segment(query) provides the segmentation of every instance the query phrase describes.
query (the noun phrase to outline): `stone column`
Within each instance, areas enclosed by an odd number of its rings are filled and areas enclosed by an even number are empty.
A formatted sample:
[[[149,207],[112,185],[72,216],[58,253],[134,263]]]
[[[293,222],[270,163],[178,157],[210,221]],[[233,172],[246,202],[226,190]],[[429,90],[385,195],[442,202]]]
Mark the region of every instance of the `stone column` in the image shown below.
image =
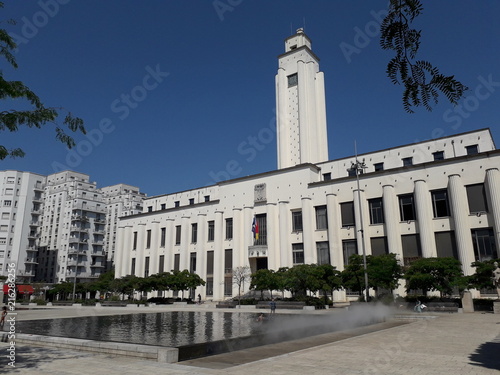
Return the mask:
[[[130,266],[131,250],[132,248],[130,238],[130,232],[131,225],[125,226],[119,226],[117,233],[117,239],[115,249],[115,277],[119,278],[127,275],[127,267],[129,268],[128,271],[130,271]]]
[[[448,192],[449,190],[451,208],[455,229],[456,240],[459,258],[462,264],[464,275],[471,275],[475,272],[472,266],[471,268],[471,263],[475,261],[472,239],[468,222],[469,210],[468,212],[466,190],[461,180],[460,174],[453,174],[449,176]]]
[[[233,246],[233,269],[242,265],[243,261],[245,258],[246,253],[244,249],[244,243],[243,234],[244,230],[243,225],[243,217],[241,208],[233,208],[233,240],[232,238]]]
[[[500,173],[499,169],[495,168],[491,168],[486,171],[486,184],[488,191],[488,195],[489,201],[491,206],[490,211],[493,218],[493,228],[497,252],[497,256],[500,256],[500,193]]]
[[[356,235],[358,250],[358,254],[363,255],[363,245],[364,247],[366,255],[371,255],[371,248],[367,229],[368,227],[368,213],[366,201],[363,190],[359,190],[355,189],[354,192],[354,207],[355,217]]]
[[[205,243],[202,239],[206,238],[204,229],[206,225],[206,215],[200,212],[197,216],[197,236],[196,240],[197,260],[197,269],[196,273],[204,280],[206,281],[207,275],[206,252]],[[202,288],[201,294],[203,299],[206,297],[206,288]]]
[[[180,255],[180,259],[179,270],[182,271],[186,269],[189,270],[189,261],[190,257],[189,246],[190,241],[189,236],[190,227],[189,222],[190,216],[182,216],[181,221],[181,232]]]
[[[267,213],[267,249],[268,269],[277,270],[277,266],[279,258],[279,220],[278,215],[277,208],[275,203],[269,203],[266,205]]]
[[[388,252],[396,254],[402,265],[403,263],[403,255],[401,237],[399,226],[400,218],[398,214],[398,202],[395,194],[393,185],[383,185],[383,204],[385,227],[385,231],[387,236]]]
[[[215,211],[214,234],[214,296],[214,300],[218,301],[224,299],[224,260],[223,237],[223,211]]]
[[[308,123],[308,106],[307,104],[309,99],[308,84],[308,79],[306,65],[303,61],[298,61],[297,65],[298,75],[298,86],[299,120],[299,133],[301,146],[300,149],[300,163],[310,162],[309,146],[310,144],[310,130],[313,125]]]
[[[277,263],[284,267],[293,267],[292,252],[292,247],[289,239],[291,231],[290,226],[290,218],[288,204],[289,206],[289,201],[279,201],[279,247],[280,261]]]
[[[341,226],[338,200],[336,194],[330,193],[326,195],[327,201],[327,213],[328,231],[327,229],[329,243],[331,263],[338,271],[344,271],[344,261],[342,244],[340,230]],[[343,290],[333,292],[333,300],[339,302],[346,301],[346,292]]]
[[[152,220],[151,237],[150,260],[149,273],[150,275],[155,274],[159,272],[159,257],[160,233],[159,226],[160,222],[157,220]]]
[[[305,264],[310,264],[317,263],[317,256],[316,247],[313,239],[314,227],[314,222],[312,212],[312,202],[311,198],[307,197],[302,197],[302,214],[303,234],[304,256],[304,260]]]
[[[249,246],[253,246],[254,243],[252,229],[252,222],[254,217],[253,208],[252,206],[245,206],[243,209],[243,234],[242,236],[244,240],[243,251],[244,255],[241,262],[240,266],[244,267],[246,266],[250,266],[249,257]],[[257,270],[252,270],[253,272]]]
[[[418,224],[420,240],[422,248],[422,256],[426,258],[433,257],[437,257],[437,253],[432,224],[432,211],[430,194],[425,181],[423,180],[415,180],[415,195],[417,219],[417,224]]]
[[[166,219],[166,232],[165,255],[165,272],[171,272],[174,267],[174,250],[175,236],[174,219]]]
[[[137,241],[136,260],[135,275],[140,277],[144,277],[144,267],[145,245],[145,239],[146,223],[138,223],[137,230]]]

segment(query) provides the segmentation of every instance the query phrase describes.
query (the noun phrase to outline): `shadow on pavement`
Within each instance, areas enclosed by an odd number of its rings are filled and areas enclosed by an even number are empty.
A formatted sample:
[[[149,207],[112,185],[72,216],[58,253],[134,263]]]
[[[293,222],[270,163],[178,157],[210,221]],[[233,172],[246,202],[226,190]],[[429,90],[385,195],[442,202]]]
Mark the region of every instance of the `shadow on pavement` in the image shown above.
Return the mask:
[[[499,357],[500,349],[500,335],[495,340],[482,344],[477,348],[475,353],[471,354],[469,357],[472,365],[484,367],[489,369],[493,369],[500,370],[500,355]]]

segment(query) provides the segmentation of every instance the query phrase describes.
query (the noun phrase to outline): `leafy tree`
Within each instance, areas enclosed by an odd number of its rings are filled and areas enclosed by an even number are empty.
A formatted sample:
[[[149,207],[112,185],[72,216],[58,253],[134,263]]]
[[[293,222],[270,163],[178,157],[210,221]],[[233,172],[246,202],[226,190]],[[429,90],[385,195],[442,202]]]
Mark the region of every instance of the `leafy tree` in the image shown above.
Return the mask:
[[[241,303],[241,290],[244,289],[244,284],[249,280],[250,280],[251,275],[250,271],[250,267],[246,266],[241,266],[234,269],[233,268],[232,276],[232,280],[233,284],[238,286],[238,294],[239,306]]]
[[[414,112],[412,107],[422,106],[428,110],[432,110],[431,104],[438,102],[439,90],[452,104],[456,105],[459,99],[463,97],[465,92],[468,88],[451,76],[446,76],[440,73],[438,68],[433,66],[430,62],[422,60],[415,60],[420,44],[421,32],[410,27],[411,23],[422,13],[423,7],[420,0],[390,0],[388,13],[381,25],[381,33],[380,42],[382,49],[395,51],[396,55],[388,63],[386,73],[394,84],[404,84],[404,89],[402,99],[404,109],[410,113]]]
[[[154,274],[150,276],[153,285],[153,289],[159,291],[163,291],[170,290],[171,288],[171,281],[172,275],[168,272],[161,272],[163,273]]]
[[[21,81],[9,81],[4,78],[4,73],[0,69],[0,99],[9,101],[9,105],[16,105],[22,108],[17,110],[13,109],[0,111],[0,131],[16,132],[22,125],[31,128],[41,128],[49,124],[55,125],[56,139],[60,141],[70,148],[74,147],[76,143],[72,137],[65,133],[63,128],[67,128],[72,132],[80,132],[85,134],[85,129],[83,124],[83,120],[60,108],[46,107],[38,96],[32,91]],[[4,58],[10,66],[17,68],[18,66],[15,58],[13,54],[17,46],[13,39],[5,29],[0,29],[0,56]],[[20,148],[8,149],[5,145],[0,145],[0,160],[10,157],[21,157],[25,155],[24,151]],[[58,125],[58,119],[63,116],[62,125]],[[0,2],[0,9],[4,6],[3,2]]]
[[[460,262],[454,258],[450,257],[444,257],[442,258],[420,258],[411,263],[405,273],[404,277],[407,281],[407,291],[414,289],[423,289],[425,296],[430,291],[439,291],[441,296],[445,294],[449,295],[453,292],[453,288],[457,286],[462,288],[464,279]]]
[[[273,270],[265,269],[260,269],[251,275],[250,289],[261,291],[261,299],[263,299],[263,293],[265,290],[269,290],[271,294],[272,299],[272,291],[277,290],[278,286],[278,282],[276,274]]]
[[[495,268],[494,262],[500,263],[500,260],[491,260],[480,262],[473,262],[472,267],[476,268],[476,272],[472,275],[468,277],[469,287],[479,289],[494,289],[494,287],[492,275]]]
[[[387,254],[375,256],[371,255],[367,256],[367,269],[369,286],[374,289],[377,294],[379,288],[387,289],[392,291],[399,286],[399,281],[402,277],[403,269],[396,258],[396,254]]]
[[[111,292],[118,293],[123,296],[124,295],[131,296],[137,287],[139,282],[139,278],[134,275],[126,275],[121,278],[112,280],[109,285],[109,289]]]
[[[354,254],[349,257],[348,263],[345,267],[341,274],[342,283],[344,287],[352,290],[358,292],[360,296],[365,288],[363,259],[363,256],[356,254]],[[368,256],[367,258],[367,264],[368,262]]]
[[[314,264],[301,264],[293,267],[289,269],[286,275],[287,281],[287,289],[291,291],[295,295],[307,295],[307,291],[314,293],[321,289],[322,285],[316,269],[318,266]]]
[[[342,288],[342,282],[341,275],[340,271],[336,270],[332,265],[328,264],[323,264],[316,267],[317,274],[319,279],[321,283],[320,289],[324,292],[325,306],[327,303],[327,292],[331,293],[333,298],[333,291],[338,290]]]
[[[287,267],[280,267],[275,273],[274,275],[276,280],[276,290],[278,290],[282,292],[282,298],[284,298],[284,293],[288,288],[287,289],[287,284],[288,278],[287,280],[287,275],[289,268]]]
[[[48,291],[48,294],[54,297],[58,294],[59,294],[60,298],[58,299],[62,300],[66,300],[69,295],[73,293],[73,282],[65,281],[54,285],[54,287]]]
[[[191,273],[186,269],[182,271],[174,270],[172,274],[167,278],[169,285],[170,289],[175,291],[179,291],[182,293],[181,297],[183,300],[183,294],[185,290],[193,289],[201,285],[205,285],[205,281],[201,279],[196,273]]]

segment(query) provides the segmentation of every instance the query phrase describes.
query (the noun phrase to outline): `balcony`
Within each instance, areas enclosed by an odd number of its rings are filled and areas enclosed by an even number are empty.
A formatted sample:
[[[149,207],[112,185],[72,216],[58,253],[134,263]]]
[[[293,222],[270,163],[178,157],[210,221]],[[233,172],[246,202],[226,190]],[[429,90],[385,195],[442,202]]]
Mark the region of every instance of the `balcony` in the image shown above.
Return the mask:
[[[33,226],[37,227],[41,225],[41,222],[37,221],[30,221],[29,225],[32,226]]]
[[[103,244],[105,243],[101,240],[93,240],[92,243],[92,245],[101,246],[105,245]]]
[[[105,267],[104,264],[96,263],[95,264],[91,264],[91,266],[89,267],[94,268],[103,268]]]
[[[257,245],[255,246],[249,246],[248,249],[248,257],[251,258],[263,258],[268,256],[268,246],[266,245]]]
[[[33,232],[30,232],[28,235],[28,239],[37,239],[37,233]]]
[[[29,257],[27,257],[26,259],[25,257],[24,263],[27,264],[38,264],[37,259]]]
[[[78,249],[72,248],[71,247],[68,251],[68,255],[78,255],[76,254],[85,255],[87,251],[87,250]]]
[[[27,246],[26,249],[27,252],[38,252],[38,248],[33,246]]]
[[[93,234],[94,233],[96,235],[105,235],[105,231],[103,230],[94,230]]]
[[[88,231],[88,229],[86,228],[84,228],[76,226],[71,226],[70,229],[71,231],[76,232],[83,232],[87,233]]]
[[[31,210],[31,214],[40,215],[42,213],[42,209],[40,208],[34,208]]]
[[[16,276],[27,277],[31,277],[35,276],[35,274],[34,270],[30,270],[28,271],[18,271],[16,274]]]

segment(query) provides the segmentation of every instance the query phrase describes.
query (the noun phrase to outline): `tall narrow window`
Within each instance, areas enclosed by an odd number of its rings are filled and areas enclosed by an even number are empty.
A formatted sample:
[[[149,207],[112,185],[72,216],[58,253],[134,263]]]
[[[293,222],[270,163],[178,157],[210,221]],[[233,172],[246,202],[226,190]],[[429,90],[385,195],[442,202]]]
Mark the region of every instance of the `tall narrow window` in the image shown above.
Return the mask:
[[[316,229],[319,230],[324,230],[328,229],[327,212],[327,206],[317,206],[316,208],[315,206],[316,216]]]
[[[455,236],[453,231],[447,231],[443,232],[435,232],[435,240],[437,252],[437,256],[440,258],[445,257],[453,257],[458,260],[459,260]]]
[[[410,234],[408,235],[402,235],[401,238],[402,242],[403,260],[405,266],[410,265],[413,261],[422,257],[422,253],[421,248],[419,234]]]
[[[267,245],[267,218],[266,214],[258,214],[257,216],[256,214],[256,219],[258,226],[258,237],[259,238],[254,241],[254,245]]]
[[[330,264],[330,258],[329,245],[327,241],[323,241],[325,242],[318,242],[316,243],[317,251],[317,264],[319,265],[326,264]]]
[[[226,240],[231,240],[233,237],[233,220],[232,218],[228,218],[227,220],[226,218],[226,237],[225,235]]]
[[[175,244],[178,245],[181,243],[181,227],[180,225],[175,227],[176,231],[175,240]]]
[[[215,233],[215,222],[213,221],[208,221],[208,241],[214,241]]]
[[[165,256],[160,254],[159,259],[158,273],[163,273],[164,271],[165,260]]]
[[[383,203],[382,198],[376,198],[368,201],[369,205],[370,217],[370,224],[384,224]]]
[[[370,237],[371,252],[373,256],[388,254],[388,250],[387,239],[386,237],[372,237],[371,239]]]
[[[472,235],[475,257],[476,261],[482,262],[488,260],[494,259],[498,259],[498,252],[496,248],[494,234],[492,228],[487,228],[483,229],[472,229]]]
[[[355,225],[354,212],[354,204],[355,203],[351,202],[340,203],[341,213],[342,227],[350,227]]]
[[[149,275],[149,269],[150,257],[148,256],[146,257],[145,258],[145,264],[144,273],[144,277],[148,277]]]
[[[136,250],[137,248],[137,232],[133,232],[133,250]]]
[[[446,189],[442,190],[432,191],[431,194],[433,209],[434,218],[445,217],[450,216],[450,212],[448,203],[447,190]]]
[[[197,223],[193,223],[191,226],[191,243],[197,243]]]
[[[208,296],[212,296],[213,294],[213,285],[214,259],[214,251],[207,251],[206,270],[207,277],[206,280],[206,295]]]
[[[131,275],[135,275],[135,274],[136,258],[132,258],[131,261]]]
[[[343,240],[342,242],[344,266],[349,264],[349,259],[352,255],[357,254],[357,241],[355,240]]]
[[[196,257],[196,252],[191,252],[190,255],[190,265],[189,270],[191,273],[195,273],[197,268],[196,265],[197,258]]]
[[[304,264],[304,255],[303,244],[301,243],[294,243],[296,244],[292,244],[292,250],[293,264],[295,265],[300,264]]]
[[[414,204],[414,199],[413,194],[409,194],[407,195],[403,195],[399,197],[400,213],[401,221],[408,221],[415,220],[416,218]]]
[[[303,230],[302,221],[302,211],[293,211],[292,214],[292,231],[295,232],[300,232]]]
[[[175,254],[174,257],[174,271],[179,271],[180,269],[180,254]]]
[[[146,244],[146,248],[149,249],[151,246],[151,230],[147,230]]]
[[[166,229],[164,226],[162,229],[161,227],[161,232],[160,247],[165,247],[166,243]]]

